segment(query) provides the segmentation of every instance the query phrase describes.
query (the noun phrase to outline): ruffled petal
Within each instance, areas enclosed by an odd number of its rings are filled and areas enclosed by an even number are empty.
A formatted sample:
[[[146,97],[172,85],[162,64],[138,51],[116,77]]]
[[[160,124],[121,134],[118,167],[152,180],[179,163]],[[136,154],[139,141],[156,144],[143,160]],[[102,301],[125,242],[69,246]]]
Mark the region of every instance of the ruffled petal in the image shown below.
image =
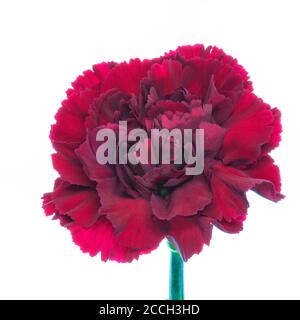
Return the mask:
[[[92,225],[97,219],[100,213],[98,212],[100,204],[99,198],[96,191],[92,188],[82,187],[71,185],[61,179],[57,179],[55,183],[53,192],[45,194],[43,199],[44,201],[43,206],[46,214],[49,215],[53,214],[57,214],[61,216],[67,216],[75,223],[86,227]]]
[[[84,123],[84,119],[80,116],[74,113],[63,107],[61,107],[58,111],[55,117],[56,119],[56,124],[52,125],[50,133],[50,138],[52,142],[60,143],[73,144],[79,144],[83,142],[85,138],[86,133],[86,129]]]
[[[89,110],[89,108],[94,99],[98,96],[99,92],[98,90],[94,90],[87,88],[85,88],[79,91],[75,90],[70,93],[68,90],[67,95],[68,95],[67,99],[63,100],[62,105],[63,109],[64,108],[73,114],[74,114],[80,117],[83,122]]]
[[[200,124],[200,128],[205,130],[204,131],[204,153],[206,157],[211,156],[215,156],[221,148],[226,131],[227,130],[223,128],[217,124],[207,122],[203,122]]]
[[[100,179],[111,177],[114,173],[112,169],[109,165],[102,165],[97,162],[96,155],[96,135],[97,129],[89,132],[87,138],[75,151],[75,152],[83,167],[89,179],[96,181]]]
[[[202,213],[220,221],[224,220],[230,223],[233,220],[239,219],[239,217],[247,212],[248,204],[246,197],[245,192],[251,189],[256,191],[267,198],[274,201],[280,200],[283,196],[279,193],[280,189],[280,181],[278,168],[273,165],[273,161],[270,157],[266,157],[250,168],[252,169],[241,170],[228,166],[223,165],[220,161],[213,161],[213,164],[210,164],[210,168],[206,168],[206,173],[210,178],[211,187],[213,195],[213,201]]]
[[[230,223],[232,220],[237,218],[241,215],[246,213],[249,205],[246,197],[244,192],[236,190],[232,187],[228,186],[223,180],[216,176],[213,176],[211,180],[211,187],[213,195],[213,199],[211,204],[206,207],[201,213],[204,215],[211,217],[218,220],[225,220]]]
[[[105,93],[101,95],[96,99],[90,107],[89,115],[86,119],[85,123],[87,127],[91,129],[101,125],[105,125],[116,120],[128,120],[130,110],[129,107],[129,102],[130,96],[119,91],[115,89],[111,89]]]
[[[234,105],[233,100],[234,96],[228,97],[224,95],[219,93],[216,87],[214,79],[214,77],[212,74],[210,81],[206,94],[204,101],[204,104],[209,104],[212,106],[213,118],[216,123],[221,124],[228,119],[231,114],[233,110]]]
[[[155,218],[152,214],[151,208],[148,202],[142,198],[136,198],[136,199],[125,197],[118,192],[116,178],[109,178],[99,181],[97,188],[102,204],[100,211],[101,214],[106,216],[108,220],[112,223],[119,241],[127,247],[137,250],[144,250],[153,249],[157,247],[164,236],[165,232],[162,223]]]
[[[59,173],[62,179],[72,184],[80,185],[85,186],[92,186],[93,184],[92,182],[87,176],[83,170],[81,163],[76,159],[61,155],[62,154],[52,154],[52,161],[54,169]]]
[[[218,48],[214,46],[209,46],[205,48],[202,44],[198,44],[191,46],[179,46],[176,50],[168,52],[165,56],[167,58],[176,58],[180,57],[188,61],[197,58],[202,58],[208,60],[214,60],[220,62],[219,66],[216,70],[217,81],[219,85],[226,82],[232,86],[235,82],[241,84],[240,88],[245,89],[252,91],[253,89],[252,84],[249,80],[248,74],[242,66],[238,64],[237,60],[231,56],[226,54],[223,50]]]
[[[235,234],[238,233],[243,230],[243,223],[246,218],[246,214],[243,214],[241,215],[229,222],[224,219],[220,221],[214,221],[213,224],[218,228],[223,231],[231,234]]]
[[[219,161],[214,161],[206,163],[205,172],[209,178],[213,197],[212,203],[202,212],[202,214],[209,216],[220,221],[224,220],[230,223],[233,219],[237,219],[241,215],[247,213],[248,203],[245,193],[248,190],[254,187],[260,181],[256,181],[238,170],[229,166],[225,166]]]
[[[101,87],[102,84],[104,80],[112,69],[117,65],[115,62],[101,62],[103,63],[96,64],[93,66],[93,70],[87,70],[83,72],[83,74],[78,76],[74,82],[72,82],[72,88],[70,88],[67,92],[68,97],[69,97],[75,93],[80,93],[83,91],[87,90],[94,91],[98,91]]]
[[[211,78],[219,62],[214,60],[206,60],[202,58],[196,58],[189,61],[185,64],[183,71],[183,75],[182,86],[188,90],[191,93],[200,97],[204,101],[209,87]]]
[[[265,156],[247,170],[244,170],[245,173],[251,177],[261,181],[261,183],[255,186],[253,189],[255,191],[259,194],[268,199],[277,202],[285,197],[280,193],[281,189],[281,185],[280,172],[278,167],[274,164],[274,160],[269,156]]]
[[[164,96],[174,91],[181,86],[182,79],[182,68],[181,64],[177,61],[171,60],[165,60],[160,64],[156,63],[151,66],[148,77],[152,81],[154,86],[156,90],[160,96]]]
[[[271,109],[273,116],[272,132],[269,140],[262,148],[262,154],[265,155],[267,154],[278,146],[281,140],[281,134],[282,130],[281,121],[281,111],[276,108]]]
[[[209,244],[211,238],[212,230],[211,218],[203,217],[198,217],[186,218],[178,216],[170,220],[170,228],[167,237],[169,240],[180,253],[184,261],[186,261],[195,254],[199,254],[202,250],[204,244],[210,245]]]
[[[58,210],[55,206],[54,201],[54,192],[56,192],[58,190],[65,189],[69,184],[65,182],[60,178],[57,178],[54,183],[54,185],[53,192],[49,192],[44,194],[42,197],[43,204],[42,206],[47,217],[48,216],[55,214],[58,214]]]
[[[95,75],[98,79],[98,86],[101,85],[108,75],[112,69],[118,65],[117,63],[112,61],[107,63],[104,62],[93,65],[93,70],[95,74]]]
[[[92,103],[99,94],[103,81],[114,67],[115,63],[104,63],[98,64],[93,67],[93,71],[89,70],[86,71],[75,80],[72,84],[72,88],[67,91],[67,98],[62,102],[62,106],[58,111],[55,117],[56,123],[51,127],[50,138],[53,144],[66,144],[68,148],[73,149],[84,140],[86,131],[85,126],[85,119]]]
[[[130,249],[120,244],[114,233],[114,229],[109,221],[105,217],[101,217],[94,225],[89,228],[84,228],[80,226],[76,225],[72,225],[68,227],[70,229],[74,243],[79,246],[84,253],[89,253],[92,257],[98,255],[96,254],[101,253],[101,257],[102,261],[113,260],[120,262],[130,262],[135,259],[138,259],[139,255],[145,252]]]
[[[42,197],[42,202],[43,202],[42,206],[47,217],[48,216],[55,214],[57,211],[57,210],[53,202],[52,193],[53,192],[48,192],[50,193],[45,193]]]
[[[190,46],[192,45],[180,46],[175,50],[172,50],[168,53],[166,53],[165,57],[172,56],[170,57],[175,57],[179,56],[185,58],[183,59],[189,60],[194,58],[203,56],[205,49],[204,45],[200,44],[195,44],[197,45]]]
[[[266,104],[260,99],[258,99],[255,95],[245,92],[238,102],[231,116],[223,125],[227,130],[224,140],[223,147],[220,154],[225,164],[228,164],[235,161],[247,163],[252,163],[256,161],[260,155],[262,150],[262,146],[269,141],[272,133],[273,115],[270,106]]]
[[[138,95],[140,91],[140,85],[141,79],[145,78],[152,62],[151,60],[144,60],[142,61],[138,59],[133,59],[128,62],[124,62],[119,64],[113,68],[104,81],[101,90],[102,94],[110,89],[117,89],[123,92],[123,93],[132,94]]]
[[[177,188],[170,194],[170,198],[166,200],[159,196],[154,194],[152,194],[150,202],[152,207],[153,213],[156,217],[162,220],[169,220],[177,216],[189,216],[197,214],[198,211],[202,210],[210,203],[212,199],[212,195],[207,182],[203,176],[196,176],[191,180],[184,183],[181,187]]]

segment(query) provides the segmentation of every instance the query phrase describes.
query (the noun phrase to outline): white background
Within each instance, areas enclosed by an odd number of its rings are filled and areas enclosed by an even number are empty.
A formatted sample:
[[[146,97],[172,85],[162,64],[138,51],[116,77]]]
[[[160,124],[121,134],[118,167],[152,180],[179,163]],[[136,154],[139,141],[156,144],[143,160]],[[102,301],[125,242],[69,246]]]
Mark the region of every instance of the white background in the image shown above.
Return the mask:
[[[0,139],[1,143],[0,172],[0,298],[4,299],[166,299],[168,295],[168,272],[169,254],[164,242],[157,251],[130,264],[104,263],[81,253],[79,248],[73,244],[69,232],[43,215],[40,198],[43,192],[50,191],[56,174],[52,169],[50,157],[52,150],[48,137],[50,125],[70,83],[80,73],[95,63],[110,60],[123,61],[132,57],[153,58],[179,45],[200,43],[216,45],[235,57],[249,71],[256,93],[273,106],[279,106],[283,114],[283,142],[273,154],[282,171],[283,189],[286,199],[276,205],[249,192],[250,209],[244,232],[238,235],[228,235],[215,229],[211,245],[198,256],[194,256],[186,265],[186,299],[275,299],[300,298],[300,253],[299,166],[300,92],[299,1],[240,1],[192,0],[84,1],[26,1],[0,0]]]

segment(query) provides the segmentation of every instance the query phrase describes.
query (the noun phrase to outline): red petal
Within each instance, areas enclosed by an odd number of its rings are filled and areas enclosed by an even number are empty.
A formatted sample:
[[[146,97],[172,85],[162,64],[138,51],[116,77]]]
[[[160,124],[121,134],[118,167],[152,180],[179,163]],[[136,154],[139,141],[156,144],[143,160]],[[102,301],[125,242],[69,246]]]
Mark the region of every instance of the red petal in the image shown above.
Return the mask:
[[[170,111],[174,113],[177,111],[184,113],[185,112],[189,112],[189,109],[186,104],[180,102],[176,102],[171,100],[161,100],[156,103],[152,105],[151,106],[147,114],[150,118],[152,118],[156,117],[160,114],[166,113],[166,112]]]
[[[154,215],[158,218],[164,220],[169,220],[178,215],[181,216],[188,216],[197,214],[197,212],[202,210],[210,203],[212,199],[212,195],[210,191],[207,183],[203,176],[196,176],[191,180],[185,183],[181,186],[175,189],[170,195],[170,199],[166,201],[160,197],[152,193],[151,202],[152,209]]]
[[[55,117],[56,123],[51,127],[50,138],[53,143],[61,143],[69,145],[72,144],[78,145],[84,140],[86,132],[85,123],[85,119],[87,115],[89,109],[92,103],[97,96],[98,95],[97,91],[88,89],[83,89],[79,91],[74,91],[68,93],[68,98],[62,102],[62,107],[58,111]]]
[[[116,63],[112,62],[107,63],[103,62],[104,63],[100,63],[93,66],[93,71],[89,70],[83,72],[83,75],[78,76],[74,82],[72,82],[72,85],[73,89],[69,89],[67,92],[68,96],[72,95],[75,92],[79,93],[80,92],[87,89],[94,91],[95,91],[99,90],[104,80],[107,76],[111,70],[111,69],[115,67]]]
[[[95,90],[87,89],[81,89],[83,90],[71,92],[73,93],[68,92],[68,98],[66,99],[62,102],[62,106],[70,112],[80,117],[81,117],[83,121],[88,112],[89,108],[93,101],[99,94],[99,92]]]
[[[200,128],[205,130],[204,131],[204,151],[206,156],[210,155],[213,156],[218,152],[222,145],[225,133],[226,133],[226,129],[225,129],[214,123],[203,122],[200,124]]]
[[[85,123],[88,128],[92,129],[96,127],[101,125],[105,125],[115,120],[115,112],[121,113],[122,117],[124,112],[127,117],[128,117],[129,108],[127,104],[130,97],[127,95],[115,89],[110,89],[95,100],[91,106],[89,111],[89,115],[86,119]]]
[[[92,138],[96,143],[96,130],[92,131],[94,132],[90,132],[85,142],[80,145],[75,151],[76,154],[81,162],[84,169],[88,176],[91,180],[97,181],[104,178],[110,177],[114,174],[112,168],[108,165],[102,165],[97,162],[96,156],[96,152],[90,142]]]
[[[172,55],[174,58],[178,54],[188,60],[193,58],[203,56],[203,54],[205,50],[204,46],[201,44],[197,44],[193,46],[188,45],[186,46],[179,46],[175,51],[171,51],[165,55],[168,57],[168,55]]]
[[[246,163],[252,163],[256,161],[260,155],[262,146],[269,141],[272,131],[273,116],[269,105],[264,103],[254,95],[249,93],[244,93],[238,102],[231,116],[223,125],[227,130],[224,140],[223,148],[220,154],[225,164],[235,161],[242,161]]]
[[[247,212],[248,204],[245,194],[243,192],[236,190],[232,187],[228,186],[224,181],[216,176],[211,177],[211,187],[213,194],[213,199],[211,204],[203,211],[201,213],[216,219],[221,220],[225,219],[226,221],[230,222],[234,219]]]
[[[214,77],[212,75],[210,81],[207,91],[206,96],[204,100],[204,104],[210,104],[212,107],[213,115],[213,119],[219,124],[221,124],[228,119],[228,118],[231,114],[232,113],[234,104],[233,103],[233,97],[227,97],[224,95],[219,93],[215,85]]]
[[[269,141],[262,147],[263,153],[263,154],[267,154],[278,146],[281,140],[281,134],[282,130],[281,121],[281,112],[276,108],[275,108],[271,110],[273,115],[273,119],[274,119],[272,127],[272,132]]]
[[[53,147],[57,153],[61,154],[61,155],[71,159],[75,161],[77,160],[77,157],[74,150],[79,145],[75,144],[69,144],[52,142]]]
[[[183,75],[182,86],[187,89],[190,93],[198,95],[203,101],[207,94],[211,78],[217,66],[218,62],[214,60],[207,60],[200,58],[196,58],[186,63],[186,64],[183,70]]]
[[[253,90],[251,82],[248,81],[249,77],[246,71],[242,66],[238,64],[238,61],[231,56],[226,54],[223,50],[216,47],[211,47],[209,50],[209,46],[206,51],[206,58],[209,59],[216,59],[221,62],[222,65],[228,67],[232,70],[235,75],[232,79],[233,80],[235,79],[233,78],[239,78],[239,82],[242,84],[242,88],[251,91]],[[222,80],[222,76],[225,83],[224,79],[225,81],[224,73],[223,75],[221,71],[219,74],[220,79],[220,83]],[[230,69],[224,68],[224,70],[228,70]],[[216,76],[216,80],[218,78],[217,74]],[[228,83],[229,82],[229,78],[227,78]],[[231,86],[232,84],[234,81],[231,81]]]
[[[119,194],[117,190],[116,178],[110,178],[99,181],[97,189],[101,200],[102,205],[100,210],[101,214],[105,214],[107,218],[111,221],[117,235],[119,241],[124,245],[133,249],[144,250],[152,249],[156,248],[164,236],[164,231],[161,223],[152,214],[149,202],[141,198],[127,198]]]
[[[62,178],[64,180],[72,184],[80,185],[85,186],[89,186],[93,185],[93,184],[89,178],[88,178],[83,170],[81,163],[78,160],[67,157],[60,154],[52,154],[52,160],[54,169],[58,171],[58,172]]]
[[[172,92],[176,89],[180,87],[182,80],[182,69],[181,65],[178,61],[170,60],[165,60],[160,64],[156,63],[151,66],[149,73],[149,77],[153,82],[154,86],[159,94],[159,95],[164,96]]]
[[[138,94],[140,90],[140,83],[141,79],[145,78],[149,69],[151,62],[150,60],[146,60],[140,61],[139,59],[129,60],[129,63],[125,62],[121,63],[114,67],[107,77],[104,81],[101,91],[103,93],[109,90],[114,88],[128,94]]]
[[[220,179],[228,185],[232,187],[236,190],[243,192],[245,192],[262,182],[261,180],[253,179],[248,175],[244,172],[233,167],[223,165],[222,162],[218,161],[214,161],[212,166],[211,169],[208,169],[211,173],[213,175]]]
[[[225,232],[234,234],[237,233],[238,233],[243,230],[243,223],[246,218],[246,214],[243,214],[241,215],[235,219],[234,219],[230,222],[228,222],[225,220],[224,219],[220,221],[215,221],[214,224],[216,227]]]
[[[43,202],[43,208],[47,216],[57,213],[58,213],[58,211],[54,203],[54,192],[56,192],[58,190],[65,189],[69,184],[65,182],[60,178],[57,178],[55,181],[53,190],[55,190],[53,192],[45,193],[42,198]]]
[[[51,141],[58,143],[78,144],[84,141],[86,133],[86,131],[84,123],[84,119],[78,115],[71,112],[67,109],[65,107],[61,107],[58,111],[55,117],[57,121],[57,123],[51,127],[50,137]]]
[[[73,186],[66,185],[64,188],[60,188],[53,191],[52,196],[53,202],[57,210],[60,215],[67,215],[77,224],[85,226],[89,226],[95,223],[99,215],[98,211],[100,206],[99,198],[96,192],[92,189],[84,189]]]
[[[93,70],[95,74],[99,80],[99,82],[101,85],[106,78],[112,69],[116,66],[117,66],[117,63],[113,62],[110,62],[108,63],[103,62],[98,64],[93,65]]]
[[[43,202],[43,204],[42,206],[47,217],[57,212],[57,210],[53,202],[52,196],[52,192],[48,193],[45,193],[42,198]]]
[[[214,76],[218,90],[222,93],[230,94],[234,91],[245,89],[251,91],[253,90],[251,82],[248,81],[249,78],[247,73],[243,67],[238,64],[237,60],[230,56],[225,54],[223,50],[210,46],[206,48],[202,45],[196,45],[194,46],[188,46],[178,47],[176,50],[166,54],[164,58],[169,58],[178,59],[178,55],[189,63],[193,60],[201,59],[205,61],[206,67],[202,67],[202,72],[197,72],[198,76],[205,76],[214,74]],[[196,87],[193,88],[192,92],[196,93]],[[214,65],[213,69],[210,68]],[[204,91],[202,91],[203,95]]]
[[[89,70],[87,70],[83,72],[83,75],[79,75],[73,83],[72,81],[72,87],[77,91],[88,88],[93,89],[98,87],[100,82],[99,80],[100,80],[93,71]]]
[[[92,256],[96,256],[101,251],[101,259],[104,261],[110,260],[114,260],[118,262],[130,262],[134,259],[138,259],[138,256],[143,253],[138,251],[127,248],[120,244],[118,240],[114,234],[114,229],[109,221],[106,218],[102,217],[91,227],[87,229],[77,225],[73,225],[69,227],[71,232],[74,243],[78,245],[84,253],[88,253]]]
[[[109,73],[113,65],[104,63],[99,65],[94,66],[94,72],[90,70],[85,71],[83,75],[79,76],[72,84],[74,89],[69,89],[67,92],[68,98],[62,102],[62,106],[58,111],[55,117],[57,122],[51,127],[50,139],[55,143],[78,144],[84,140],[85,134],[85,126],[84,121],[90,107],[95,98],[99,95],[100,86],[105,78]]]
[[[192,255],[197,254],[201,252],[204,244],[209,244],[211,237],[212,229],[211,220],[206,217],[198,217],[186,218],[178,216],[170,221],[170,229],[168,234],[168,238],[175,247],[181,254],[184,261],[187,261]]]
[[[248,203],[245,194],[245,192],[251,189],[256,191],[267,198],[276,201],[280,200],[283,196],[279,193],[280,189],[280,178],[278,168],[273,165],[273,160],[269,157],[265,157],[250,169],[246,170],[238,170],[229,166],[225,166],[220,162],[214,161],[210,168],[206,167],[206,174],[210,177],[211,187],[213,194],[213,202],[201,213],[210,216],[220,221],[225,220],[228,222],[239,219],[240,215],[247,213]]]
[[[245,214],[247,212],[248,204],[245,194],[245,192],[253,187],[261,181],[252,179],[247,175],[239,170],[236,169],[229,166],[225,166],[219,161],[213,161],[205,164],[205,172],[210,178],[211,189],[213,194],[213,198],[212,202],[202,213],[220,221],[224,219],[228,222],[232,222],[232,219],[237,219],[241,214]]]
[[[269,156],[266,156],[261,159],[255,164],[244,172],[250,176],[256,179],[263,180],[260,184],[254,187],[253,190],[265,197],[271,200],[277,202],[285,197],[280,193],[281,189],[281,185],[280,172],[278,167],[274,164],[274,160]]]

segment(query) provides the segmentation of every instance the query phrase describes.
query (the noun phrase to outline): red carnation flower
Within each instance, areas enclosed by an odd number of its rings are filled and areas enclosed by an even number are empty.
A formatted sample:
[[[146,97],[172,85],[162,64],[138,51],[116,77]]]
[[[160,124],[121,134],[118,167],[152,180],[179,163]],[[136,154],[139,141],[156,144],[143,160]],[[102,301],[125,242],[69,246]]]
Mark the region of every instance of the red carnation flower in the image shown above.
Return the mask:
[[[213,226],[230,233],[236,233],[242,230],[248,207],[246,192],[251,189],[266,198],[276,202],[282,198],[279,170],[268,153],[279,145],[281,131],[280,110],[271,107],[253,93],[246,71],[231,57],[218,48],[196,45],[180,47],[157,59],[143,61],[136,59],[118,64],[113,62],[97,64],[76,79],[56,115],[56,122],[51,129],[50,138],[56,153],[52,155],[53,165],[60,176],[55,182],[53,191],[43,196],[43,206],[47,215],[53,215],[71,232],[74,242],[84,251],[94,256],[101,252],[102,260],[115,260],[121,262],[129,262],[157,248],[162,239],[167,238],[180,253],[185,261],[202,250],[204,244],[209,244]],[[100,143],[95,140],[98,128],[110,128],[119,132],[119,121],[127,121],[129,131],[136,127],[148,131],[152,128],[204,129],[204,172],[200,175],[190,176],[185,173],[186,165],[164,164],[110,164],[100,165],[96,159],[96,150]]]

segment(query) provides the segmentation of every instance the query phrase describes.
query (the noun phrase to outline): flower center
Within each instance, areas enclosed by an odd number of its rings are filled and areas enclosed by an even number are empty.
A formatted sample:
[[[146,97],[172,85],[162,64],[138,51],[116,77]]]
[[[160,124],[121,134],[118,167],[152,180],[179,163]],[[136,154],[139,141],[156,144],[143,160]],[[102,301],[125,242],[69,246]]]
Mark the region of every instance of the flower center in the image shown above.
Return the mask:
[[[161,187],[160,189],[159,187],[158,193],[161,198],[165,199],[167,198],[169,194],[169,190],[167,188],[163,187]]]

